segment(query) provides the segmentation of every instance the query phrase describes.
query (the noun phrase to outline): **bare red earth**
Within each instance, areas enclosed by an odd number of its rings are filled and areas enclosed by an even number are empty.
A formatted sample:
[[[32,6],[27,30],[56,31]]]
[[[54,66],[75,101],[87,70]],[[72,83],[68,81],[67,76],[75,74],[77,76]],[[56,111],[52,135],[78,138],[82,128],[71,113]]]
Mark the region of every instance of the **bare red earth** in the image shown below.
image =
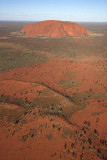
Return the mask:
[[[31,37],[53,37],[51,38],[58,37],[68,37],[83,36],[87,36],[88,34],[86,30],[83,26],[78,25],[78,24],[66,21],[60,21],[50,20],[46,20],[48,21],[43,21],[31,24],[26,25],[22,30],[22,31],[20,32],[25,33],[26,36]]]

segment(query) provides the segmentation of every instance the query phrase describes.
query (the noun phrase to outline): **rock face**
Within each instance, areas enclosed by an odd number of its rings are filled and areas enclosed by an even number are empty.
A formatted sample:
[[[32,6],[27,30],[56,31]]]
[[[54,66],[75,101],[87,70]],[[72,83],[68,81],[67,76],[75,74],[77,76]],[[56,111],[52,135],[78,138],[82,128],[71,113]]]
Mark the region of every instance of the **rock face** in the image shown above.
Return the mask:
[[[78,24],[66,21],[60,21],[52,20],[48,20],[46,21],[37,22],[35,23],[26,25],[21,31],[23,34],[24,32],[26,36],[31,37],[53,37],[51,38],[58,37],[68,37],[83,36],[87,36],[88,34],[86,30],[83,26],[78,25]]]

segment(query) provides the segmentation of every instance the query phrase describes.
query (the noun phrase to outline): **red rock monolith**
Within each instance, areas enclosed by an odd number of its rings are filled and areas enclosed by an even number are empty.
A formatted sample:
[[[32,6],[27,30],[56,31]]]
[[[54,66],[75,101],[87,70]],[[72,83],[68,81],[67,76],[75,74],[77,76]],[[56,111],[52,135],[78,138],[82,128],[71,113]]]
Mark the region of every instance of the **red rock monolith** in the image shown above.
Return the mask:
[[[53,37],[51,38],[60,37],[72,37],[83,36],[87,36],[88,34],[85,28],[82,26],[76,23],[71,22],[67,21],[60,21],[52,20],[48,20],[46,21],[42,21],[31,24],[26,25],[21,31],[23,33],[25,33],[25,36],[30,37]]]

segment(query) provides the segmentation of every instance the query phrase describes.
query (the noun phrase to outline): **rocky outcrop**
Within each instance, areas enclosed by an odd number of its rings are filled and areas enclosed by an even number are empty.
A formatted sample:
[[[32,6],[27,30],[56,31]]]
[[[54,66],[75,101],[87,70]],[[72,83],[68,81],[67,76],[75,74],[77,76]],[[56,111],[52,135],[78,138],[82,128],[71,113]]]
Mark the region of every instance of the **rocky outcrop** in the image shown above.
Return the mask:
[[[87,36],[88,34],[85,28],[84,27],[79,25],[79,24],[67,21],[60,21],[52,20],[48,20],[46,21],[37,22],[35,23],[26,25],[21,31],[23,34],[24,32],[27,37],[53,37],[51,38],[58,37],[70,37],[83,36]]]

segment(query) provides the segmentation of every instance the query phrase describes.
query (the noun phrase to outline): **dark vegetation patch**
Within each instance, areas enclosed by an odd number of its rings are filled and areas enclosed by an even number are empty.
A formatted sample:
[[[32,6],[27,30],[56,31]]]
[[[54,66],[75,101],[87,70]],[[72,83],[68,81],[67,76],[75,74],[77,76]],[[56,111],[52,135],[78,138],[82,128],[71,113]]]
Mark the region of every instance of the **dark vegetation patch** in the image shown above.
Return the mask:
[[[29,102],[26,100],[25,99],[16,97],[16,98],[8,96],[1,95],[0,98],[0,119],[4,119],[2,118],[7,117],[7,119],[9,122],[13,122],[14,124],[18,124],[22,117],[23,116],[30,112],[30,110],[31,110],[36,106],[34,106]],[[8,108],[7,104],[8,106],[8,104],[10,105],[14,104],[18,106],[17,108],[13,108],[15,107]]]
[[[48,58],[44,55],[42,55],[38,53],[34,53],[33,51],[31,52],[22,52],[19,50],[12,49],[11,47],[9,48],[5,46],[6,47],[0,47],[0,71],[3,72],[7,71],[11,69],[16,68],[28,66],[35,64],[40,64],[45,62],[45,60],[46,62]]]
[[[13,97],[2,95],[0,95],[0,102],[3,103],[14,104],[20,106],[24,108],[24,107],[29,108],[34,108],[34,107],[28,100],[21,97]]]
[[[43,114],[48,115],[48,114],[53,115],[60,115],[62,113],[62,109],[63,107],[61,105],[61,101],[62,97],[60,95],[58,96],[59,95],[54,95],[54,91],[51,91],[51,90],[47,88],[47,89],[42,90],[40,95],[38,95],[38,97],[34,100],[33,104],[38,107]]]
[[[74,88],[79,86],[80,84],[74,79],[70,79],[66,80],[61,80],[57,82],[57,84],[61,85],[68,88]]]
[[[102,112],[95,112],[94,111],[93,116],[100,115],[105,113],[105,111],[100,111]]]
[[[76,73],[74,72],[69,72],[64,75],[66,77],[71,77]]]
[[[0,37],[5,36],[3,35],[11,37],[10,36],[12,35],[9,33],[13,32],[16,32],[21,30],[25,25],[29,23],[30,22],[19,22],[5,21],[0,21]]]
[[[90,91],[83,92],[79,93],[78,92],[73,94],[72,99],[72,100],[75,104],[84,106],[85,105],[85,101],[92,98],[99,99],[106,96],[105,94],[100,93],[96,92],[98,93],[95,93],[90,90]]]
[[[60,39],[56,38],[57,39],[47,38],[44,39],[40,38],[31,38],[17,37],[13,37],[9,39],[5,40],[0,40],[2,42],[9,42],[15,44],[20,44],[28,49],[32,51],[35,50],[38,52],[39,51],[47,52],[51,54],[51,55],[55,55],[56,57],[69,58],[74,58],[78,57],[82,55],[89,56],[93,55],[98,56],[101,54],[105,55],[106,48],[105,50],[105,48],[107,39],[104,35],[104,37],[82,38],[58,38]],[[74,41],[77,40],[77,42]],[[102,41],[103,43],[100,42]]]
[[[107,35],[107,23],[105,22],[100,23],[102,22],[80,22],[78,23],[86,28],[86,29],[95,33],[104,33],[102,34]]]
[[[53,139],[52,138],[52,133],[50,133],[46,135],[46,138],[49,140]]]
[[[85,108],[85,104],[83,103],[80,105],[78,105],[74,103],[76,101],[72,102],[70,102],[72,101],[68,99],[70,98],[67,98],[57,93],[53,93],[55,92],[50,90],[52,89],[47,88],[47,89],[42,90],[40,95],[38,95],[38,97],[34,100],[33,104],[38,107],[43,115],[52,115],[61,117],[67,121],[73,116],[71,115],[78,111]],[[50,94],[47,94],[48,93]]]
[[[63,108],[63,114],[64,118],[69,120],[70,118],[71,120],[72,115],[78,111],[79,111],[85,108],[86,107],[85,103],[77,104],[76,105],[73,101],[71,104],[72,105],[67,105],[67,106]]]
[[[37,134],[37,130],[34,128],[35,129],[30,129],[29,133],[25,135],[24,135],[21,137],[19,137],[19,140],[23,142],[26,142],[28,138],[30,139],[34,138]]]
[[[62,137],[65,138],[68,136],[73,136],[73,134],[74,134],[72,130],[66,127],[63,127],[63,132]]]
[[[21,119],[21,118],[26,110],[27,109],[22,108],[24,109],[18,108],[12,108],[14,109],[10,108],[11,109],[7,108],[7,105],[9,104],[4,103],[0,103],[0,120],[4,118],[4,117],[7,118],[8,122],[13,122],[14,124],[15,125],[19,123]]]

